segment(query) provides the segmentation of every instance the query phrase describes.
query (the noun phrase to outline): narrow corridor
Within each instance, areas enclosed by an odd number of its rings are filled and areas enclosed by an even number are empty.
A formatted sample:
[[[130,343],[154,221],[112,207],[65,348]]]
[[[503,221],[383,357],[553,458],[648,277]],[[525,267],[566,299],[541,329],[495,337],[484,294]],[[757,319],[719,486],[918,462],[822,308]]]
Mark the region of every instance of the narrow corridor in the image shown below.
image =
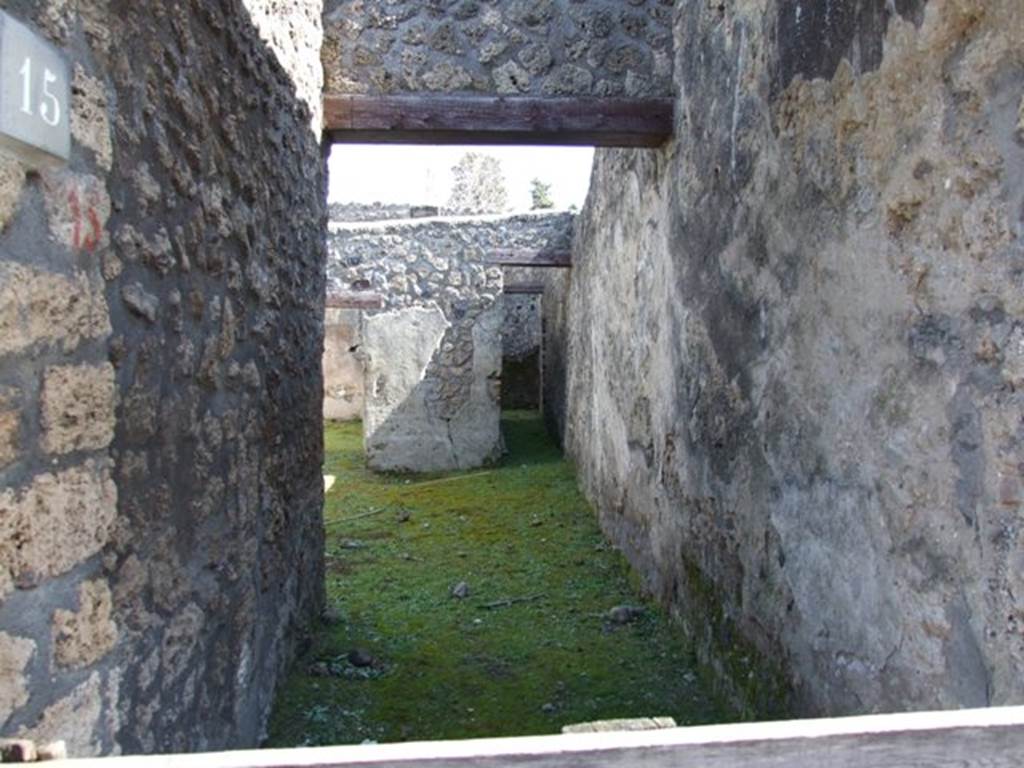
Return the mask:
[[[590,508],[578,492],[572,468],[549,439],[537,414],[507,413],[503,425],[509,453],[497,468],[469,473],[407,477],[374,474],[365,469],[359,423],[327,426],[325,474],[338,477],[326,500],[328,616],[308,652],[297,661],[279,694],[271,724],[269,746],[316,745],[558,733],[563,725],[604,719],[667,716],[681,725],[734,720],[736,716],[702,689],[691,650],[654,605],[640,599],[624,559],[603,539]]]

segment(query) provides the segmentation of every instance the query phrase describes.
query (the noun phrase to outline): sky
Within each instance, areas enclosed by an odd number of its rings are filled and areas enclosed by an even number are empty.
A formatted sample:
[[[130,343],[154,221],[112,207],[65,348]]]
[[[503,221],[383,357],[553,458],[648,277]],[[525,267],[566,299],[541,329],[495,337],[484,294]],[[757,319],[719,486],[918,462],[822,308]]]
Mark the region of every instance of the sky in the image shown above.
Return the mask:
[[[557,208],[582,207],[589,187],[593,149],[588,147],[493,147],[381,145],[334,145],[329,162],[330,175],[329,202],[398,203],[441,205],[447,202],[452,177],[451,169],[464,153],[471,151],[494,156],[502,163],[512,211],[528,210],[530,206],[530,181],[535,177],[552,185],[552,196]]]

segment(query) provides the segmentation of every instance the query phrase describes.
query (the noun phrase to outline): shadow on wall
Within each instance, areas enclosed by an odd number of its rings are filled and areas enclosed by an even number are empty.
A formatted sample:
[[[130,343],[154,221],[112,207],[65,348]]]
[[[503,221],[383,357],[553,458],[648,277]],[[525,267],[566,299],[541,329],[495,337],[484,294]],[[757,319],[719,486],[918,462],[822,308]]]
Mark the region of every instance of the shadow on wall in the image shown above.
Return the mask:
[[[363,419],[365,390],[364,383],[364,365],[360,359],[362,310],[328,308],[326,312],[323,362],[324,380],[324,419],[334,421],[353,421]]]
[[[475,468],[497,460],[504,453],[500,430],[501,328],[504,316],[499,302],[482,311],[468,328],[448,319],[442,309],[434,303],[363,316],[361,357],[365,365],[366,397],[364,429],[368,465],[377,471],[432,472]]]
[[[268,2],[138,4],[119,0],[39,3],[15,0],[0,5],[50,38],[73,64],[74,142],[69,166],[34,176],[6,162],[0,246],[0,654],[0,734],[46,741],[66,738],[71,756],[256,746],[261,736],[277,681],[304,626],[319,612],[323,596],[321,357],[326,224],[323,164],[316,125],[319,80],[318,2],[297,0],[282,12]],[[9,452],[5,431],[14,413]]]
[[[537,349],[527,355],[513,359],[506,357],[503,361],[503,369],[501,399],[502,410],[538,410],[541,405],[541,350]]]
[[[1024,409],[1024,309],[1020,292],[1024,150],[1024,7],[1019,0],[938,0],[889,4],[815,3],[794,39],[777,34],[794,28],[806,3],[677,4],[677,75],[686,85],[675,143],[666,153],[599,152],[590,201],[581,217],[572,292],[569,448],[605,529],[656,593],[711,640],[736,648],[740,637],[786,667],[800,711],[817,714],[983,706],[1024,702],[1024,657],[1021,644],[1021,458]],[[890,9],[882,26],[839,8]],[[736,665],[735,690],[749,692],[747,671]],[[885,57],[863,59],[865,35]]]
[[[501,406],[503,410],[538,410],[541,406],[542,312],[543,302],[542,293],[526,294],[505,294],[501,301],[504,316],[502,344],[503,348]]]

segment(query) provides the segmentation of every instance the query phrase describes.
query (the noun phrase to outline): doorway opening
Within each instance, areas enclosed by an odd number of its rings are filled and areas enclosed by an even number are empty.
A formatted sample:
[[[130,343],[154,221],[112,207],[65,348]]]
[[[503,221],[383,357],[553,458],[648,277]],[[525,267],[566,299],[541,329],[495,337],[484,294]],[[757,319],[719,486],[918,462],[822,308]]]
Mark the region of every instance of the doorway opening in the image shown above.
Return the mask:
[[[586,197],[593,154],[592,148],[514,147],[415,147],[339,146],[332,153],[331,213],[326,321],[324,415],[327,420],[364,419],[369,464],[376,469],[413,472],[469,469],[497,460],[501,456],[500,409],[542,409],[546,389],[553,408],[563,403],[558,343],[543,344],[542,326],[549,325],[548,340],[565,331],[548,312],[567,300],[575,218]]]
[[[269,731],[271,747],[546,734],[580,723],[635,718],[687,724],[732,721],[739,714],[715,697],[700,675],[692,648],[658,608],[641,594],[622,554],[607,543],[559,446],[557,409],[564,405],[564,308],[569,296],[573,227],[587,192],[593,150],[564,148],[338,147],[334,151],[325,343],[326,546],[328,613],[309,650],[295,665],[279,696]]]

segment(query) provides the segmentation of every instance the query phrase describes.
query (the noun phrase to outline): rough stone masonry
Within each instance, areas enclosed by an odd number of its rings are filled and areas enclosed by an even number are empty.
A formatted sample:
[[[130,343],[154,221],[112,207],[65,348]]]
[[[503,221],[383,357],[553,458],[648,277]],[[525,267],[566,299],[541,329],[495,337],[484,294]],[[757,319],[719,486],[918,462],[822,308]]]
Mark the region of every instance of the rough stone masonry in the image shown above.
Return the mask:
[[[112,0],[6,0],[0,6],[61,48],[72,66],[72,157],[67,166],[37,174],[6,158],[0,166],[0,735],[67,741],[71,756],[220,748],[258,743],[279,673],[322,601],[321,350],[325,253],[324,178],[320,145],[320,4],[229,0],[156,4]]]
[[[671,93],[673,0],[472,0],[365,2],[361,0],[326,0],[324,58],[328,93],[480,93],[489,95],[580,96],[607,97],[667,96]]]
[[[591,197],[579,228],[569,303],[544,302],[568,375],[561,427],[607,532],[633,561],[648,585],[708,645],[757,652],[781,665],[802,710],[825,713],[1024,702],[1024,544],[1021,539],[1024,399],[1024,7],[1019,0],[820,0],[413,2],[330,2],[324,60],[331,90],[366,93],[455,91],[542,95],[677,94],[676,140],[660,152],[600,152]],[[165,4],[108,0],[4,0],[0,6],[60,45],[73,65],[73,149],[68,166],[41,174],[0,162],[0,734],[67,740],[72,754],[208,749],[257,743],[279,672],[322,600],[321,362],[326,224],[319,129],[321,4],[308,0],[190,0]],[[443,343],[454,318],[437,302],[391,309],[416,315],[425,344]]]
[[[501,457],[503,446],[500,432],[502,337],[505,315],[502,301],[503,269],[487,265],[486,253],[499,249],[568,248],[574,217],[570,214],[530,215],[427,219],[402,222],[331,224],[328,273],[331,292],[369,291],[383,299],[381,311],[363,311],[357,352],[364,366],[364,429],[368,466],[378,470],[425,472],[477,467]]]
[[[570,346],[567,442],[607,533],[622,546],[651,589],[712,645],[735,647],[739,638],[784,668],[800,710],[823,714],[1024,703],[1024,131],[1024,5],[1018,0],[908,0],[811,3],[727,0],[676,4],[677,139],[660,152],[600,151],[590,199],[580,221],[568,319]]]

